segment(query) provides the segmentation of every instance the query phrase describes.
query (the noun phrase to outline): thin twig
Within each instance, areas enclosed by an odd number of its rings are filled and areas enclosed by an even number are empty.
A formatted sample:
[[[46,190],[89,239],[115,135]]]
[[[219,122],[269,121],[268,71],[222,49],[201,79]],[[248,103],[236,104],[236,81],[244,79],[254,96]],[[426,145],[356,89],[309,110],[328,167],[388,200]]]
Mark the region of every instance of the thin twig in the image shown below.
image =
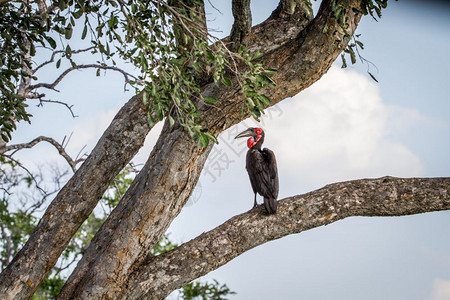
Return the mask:
[[[119,72],[124,76],[126,84],[127,83],[131,80],[129,80],[130,77],[136,80],[138,80],[138,78],[133,75],[128,73],[121,69],[116,67],[96,64],[88,64],[84,65],[79,65],[71,67],[66,70],[52,83],[39,83],[34,85],[30,85],[27,89],[32,90],[39,88],[45,88],[53,90],[55,90],[55,87],[61,82],[64,77],[72,71],[82,69],[96,68],[97,69],[111,70]]]
[[[14,154],[21,149],[30,148],[34,147],[37,144],[43,141],[45,141],[51,144],[57,149],[59,153],[68,163],[73,171],[74,173],[76,170],[76,165],[80,162],[84,160],[85,159],[78,159],[74,161],[67,153],[62,145],[52,138],[47,137],[43,136],[40,136],[28,143],[24,143],[6,146],[6,147],[2,149],[2,155],[6,155],[4,154],[9,151],[13,151],[8,157],[12,156]]]
[[[216,10],[216,11],[222,15],[223,15],[223,14],[219,9],[214,6],[210,0],[208,0],[208,2],[211,6],[212,8]]]
[[[33,182],[35,183],[37,189],[44,195],[48,194],[47,193],[44,189],[40,187],[38,182],[37,181],[35,176],[25,166],[19,161],[12,157],[12,155],[11,155],[3,153],[1,155],[7,158],[16,164],[28,174]]]
[[[62,105],[67,107],[71,114],[73,118],[75,118],[79,116],[75,115],[72,109],[73,105],[70,105],[64,102],[55,100],[39,99],[40,103],[36,106],[41,107],[43,106],[43,103],[53,103]]]
[[[33,70],[33,74],[43,67],[55,61],[55,56],[58,54],[65,53],[65,51],[63,50],[56,50],[58,51],[53,51],[53,52],[49,60],[44,62],[39,65]],[[73,49],[72,54],[76,54],[84,52],[86,52],[95,48],[96,47],[92,46],[91,47],[84,49],[74,50]]]

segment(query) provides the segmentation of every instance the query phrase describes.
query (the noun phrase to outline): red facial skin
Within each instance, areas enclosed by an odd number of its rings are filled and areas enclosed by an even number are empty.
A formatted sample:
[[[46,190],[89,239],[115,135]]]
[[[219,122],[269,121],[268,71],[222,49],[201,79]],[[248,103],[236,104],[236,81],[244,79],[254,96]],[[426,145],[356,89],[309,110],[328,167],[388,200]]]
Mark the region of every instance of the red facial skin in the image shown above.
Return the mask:
[[[255,128],[254,131],[256,135],[256,138],[252,137],[251,137],[247,140],[247,144],[248,148],[251,148],[258,143],[258,142],[262,137],[262,132],[263,132],[261,128]]]

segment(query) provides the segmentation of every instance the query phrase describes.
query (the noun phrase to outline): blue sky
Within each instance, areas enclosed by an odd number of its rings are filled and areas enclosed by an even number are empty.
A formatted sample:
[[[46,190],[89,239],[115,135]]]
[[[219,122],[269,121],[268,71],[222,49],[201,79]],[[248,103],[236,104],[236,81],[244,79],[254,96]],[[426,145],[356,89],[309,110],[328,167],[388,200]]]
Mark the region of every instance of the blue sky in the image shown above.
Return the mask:
[[[340,68],[339,60],[321,80],[308,89],[270,109],[263,121],[266,137],[265,145],[277,154],[280,177],[280,198],[310,191],[336,181],[388,175],[409,177],[416,176],[450,176],[450,60],[447,55],[450,51],[450,6],[440,1],[405,1],[391,2],[378,23],[366,16],[357,29],[365,46],[363,56],[377,66],[370,69],[380,82],[374,82],[367,74],[367,65],[359,63],[344,70]],[[392,218],[352,218],[265,244],[248,252],[206,276],[225,283],[238,294],[230,299],[412,299],[441,300],[450,298],[450,211],[413,216]],[[124,93],[121,75],[109,72],[98,79],[94,72],[84,71],[71,74],[59,87],[61,93],[47,94],[57,100],[65,100],[74,105],[74,111],[79,117],[73,120],[63,107],[46,105],[44,109],[32,106],[32,125],[20,124],[14,142],[27,141],[37,135],[47,135],[59,140],[74,132],[68,149],[74,156],[85,144],[90,151],[119,108],[133,93]],[[195,195],[170,227],[171,237],[178,242],[186,241],[251,208],[253,198],[245,167],[245,145],[235,143],[229,136],[255,122],[247,120],[219,136],[220,143],[213,151],[199,182]],[[224,15],[209,7],[208,14],[212,27],[221,31],[220,36],[228,35],[232,22],[230,1],[210,0]],[[21,154],[24,161],[34,166],[55,161],[64,166],[55,151],[41,144],[37,149]],[[277,1],[252,1],[253,19],[255,23],[263,21],[277,5]],[[157,127],[150,134],[144,148],[135,158],[136,162],[144,162],[158,134]],[[49,81],[56,76],[55,70],[48,70],[39,77]]]

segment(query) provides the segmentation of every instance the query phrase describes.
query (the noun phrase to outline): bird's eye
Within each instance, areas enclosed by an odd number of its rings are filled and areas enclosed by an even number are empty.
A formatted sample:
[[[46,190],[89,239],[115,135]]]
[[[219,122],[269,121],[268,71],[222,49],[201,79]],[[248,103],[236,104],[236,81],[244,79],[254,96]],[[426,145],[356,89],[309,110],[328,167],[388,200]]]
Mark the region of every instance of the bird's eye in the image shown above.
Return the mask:
[[[260,135],[262,133],[262,129],[260,128],[255,128],[254,132],[258,135]]]

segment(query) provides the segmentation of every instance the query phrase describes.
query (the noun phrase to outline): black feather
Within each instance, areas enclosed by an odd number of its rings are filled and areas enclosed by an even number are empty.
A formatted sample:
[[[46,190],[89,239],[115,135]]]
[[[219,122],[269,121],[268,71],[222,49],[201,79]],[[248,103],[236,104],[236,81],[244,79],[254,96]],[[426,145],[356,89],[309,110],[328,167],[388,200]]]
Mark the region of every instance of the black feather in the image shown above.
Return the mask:
[[[256,148],[252,148],[248,150],[246,160],[246,169],[247,169],[252,187],[255,194],[257,193],[264,197],[264,205],[268,213],[271,214],[276,213],[277,207],[277,199],[279,191],[279,185],[276,160],[273,152],[265,147],[263,150]]]

